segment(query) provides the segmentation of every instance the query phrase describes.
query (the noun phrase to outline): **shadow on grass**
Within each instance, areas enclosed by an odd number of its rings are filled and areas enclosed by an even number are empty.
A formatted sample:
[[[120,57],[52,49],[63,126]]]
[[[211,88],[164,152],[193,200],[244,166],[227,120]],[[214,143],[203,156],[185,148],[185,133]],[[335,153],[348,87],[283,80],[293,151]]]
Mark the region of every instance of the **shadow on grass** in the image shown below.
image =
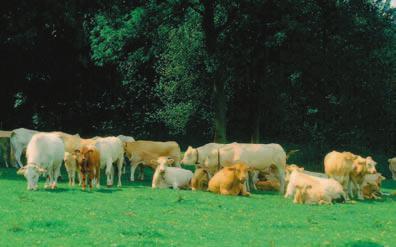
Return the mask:
[[[358,241],[354,241],[346,244],[345,246],[348,247],[380,247],[384,246],[384,245],[374,242],[370,241],[366,241],[360,240]]]

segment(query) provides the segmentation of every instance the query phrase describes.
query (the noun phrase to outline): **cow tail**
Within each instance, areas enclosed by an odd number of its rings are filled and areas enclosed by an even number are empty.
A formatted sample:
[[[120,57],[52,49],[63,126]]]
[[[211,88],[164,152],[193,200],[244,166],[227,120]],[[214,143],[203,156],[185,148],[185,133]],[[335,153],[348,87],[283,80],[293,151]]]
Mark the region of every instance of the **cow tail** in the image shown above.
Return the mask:
[[[290,158],[290,156],[291,156],[300,151],[299,149],[293,149],[295,150],[291,150],[287,152],[286,156],[286,160]]]

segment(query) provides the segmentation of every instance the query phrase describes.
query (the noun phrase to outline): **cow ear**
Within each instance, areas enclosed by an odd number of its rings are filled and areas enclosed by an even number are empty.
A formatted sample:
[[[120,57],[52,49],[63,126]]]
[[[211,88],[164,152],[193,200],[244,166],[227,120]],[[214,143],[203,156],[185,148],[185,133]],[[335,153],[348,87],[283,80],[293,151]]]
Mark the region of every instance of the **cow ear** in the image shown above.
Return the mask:
[[[23,168],[18,169],[17,174],[20,175],[24,175],[25,171],[26,171],[26,167],[21,167]]]
[[[169,163],[169,165],[174,163],[174,159],[168,158],[167,163],[168,165]]]

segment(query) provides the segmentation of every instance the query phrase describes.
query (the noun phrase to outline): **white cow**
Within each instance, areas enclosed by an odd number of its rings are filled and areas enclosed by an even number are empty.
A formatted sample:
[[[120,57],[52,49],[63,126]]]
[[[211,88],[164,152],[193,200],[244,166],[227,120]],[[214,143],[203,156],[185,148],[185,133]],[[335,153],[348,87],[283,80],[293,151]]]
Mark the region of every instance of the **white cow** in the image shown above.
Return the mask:
[[[323,204],[327,204],[331,203],[335,199],[346,199],[346,194],[343,189],[340,183],[333,179],[325,178],[318,177],[309,175],[297,170],[295,170],[291,173],[290,178],[286,191],[285,198],[294,196],[296,192],[299,192],[299,190],[303,190],[303,198],[296,198],[302,196],[300,195],[295,197],[294,202],[299,203],[299,200],[302,199],[300,203],[306,203],[311,204],[316,203]]]
[[[60,168],[63,160],[65,149],[63,141],[57,135],[49,133],[38,133],[33,136],[27,147],[26,156],[27,154],[27,165],[19,169],[17,173],[20,175],[24,175],[27,180],[28,184],[27,188],[30,190],[34,189],[35,191],[38,187],[38,181],[40,174],[48,173],[48,178],[45,187],[51,186],[52,189],[56,188],[57,184],[57,179],[60,174]]]
[[[282,147],[278,144],[249,144],[231,143],[211,152],[204,161],[204,165],[207,167],[218,168],[232,165],[237,162],[241,161],[247,164],[252,170],[263,171],[268,170],[271,166],[275,167],[278,172],[278,176],[280,183],[280,188],[279,192],[283,195],[285,184],[285,178],[284,180],[287,155]]]
[[[21,156],[23,152],[27,147],[29,142],[34,134],[39,133],[38,131],[24,128],[17,128],[19,129],[14,129],[11,134],[10,141],[15,158],[17,167],[22,167],[23,165],[21,160]]]
[[[209,176],[214,174],[213,167],[206,167],[204,162],[207,157],[213,152],[215,152],[220,148],[225,146],[225,144],[213,143],[209,143],[202,146],[195,148],[189,146],[184,154],[183,158],[181,161],[182,164],[187,165],[194,165],[198,168],[202,168],[206,170],[209,174]]]
[[[157,160],[152,160],[151,163],[156,163],[157,167],[153,176],[152,184],[152,188],[167,188],[171,187],[174,189],[186,188],[189,187],[193,174],[190,170],[185,169],[178,167],[168,167],[174,163],[173,159],[164,156],[160,156]]]
[[[106,168],[107,183],[108,187],[113,185],[113,180],[114,172],[113,163],[116,163],[118,170],[118,187],[122,186],[121,185],[121,180],[122,170],[124,158],[124,152],[123,145],[122,141],[118,138],[114,137],[107,137],[103,138],[97,138],[95,146],[98,150],[100,154],[100,169]]]

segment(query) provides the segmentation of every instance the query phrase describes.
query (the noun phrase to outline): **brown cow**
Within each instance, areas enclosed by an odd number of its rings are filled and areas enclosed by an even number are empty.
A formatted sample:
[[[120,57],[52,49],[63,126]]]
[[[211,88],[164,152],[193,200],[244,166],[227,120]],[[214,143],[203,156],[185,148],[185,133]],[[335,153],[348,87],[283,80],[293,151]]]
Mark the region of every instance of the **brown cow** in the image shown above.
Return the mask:
[[[209,183],[208,190],[214,193],[225,195],[237,195],[250,196],[250,193],[247,191],[245,183],[248,177],[248,171],[249,169],[247,165],[242,163],[237,163],[233,165],[222,169],[213,176]]]
[[[205,169],[201,168],[197,168],[199,169],[196,169],[192,179],[191,182],[191,186],[192,190],[207,190],[208,186],[209,178],[208,173]]]
[[[80,169],[80,171],[82,179],[82,189],[85,190],[86,188],[86,181],[88,175],[88,183],[91,190],[93,187],[93,180],[95,180],[96,187],[100,189],[100,154],[97,150],[95,146],[89,145],[91,146],[85,146],[80,149],[82,150],[76,150],[77,158],[77,163]]]

